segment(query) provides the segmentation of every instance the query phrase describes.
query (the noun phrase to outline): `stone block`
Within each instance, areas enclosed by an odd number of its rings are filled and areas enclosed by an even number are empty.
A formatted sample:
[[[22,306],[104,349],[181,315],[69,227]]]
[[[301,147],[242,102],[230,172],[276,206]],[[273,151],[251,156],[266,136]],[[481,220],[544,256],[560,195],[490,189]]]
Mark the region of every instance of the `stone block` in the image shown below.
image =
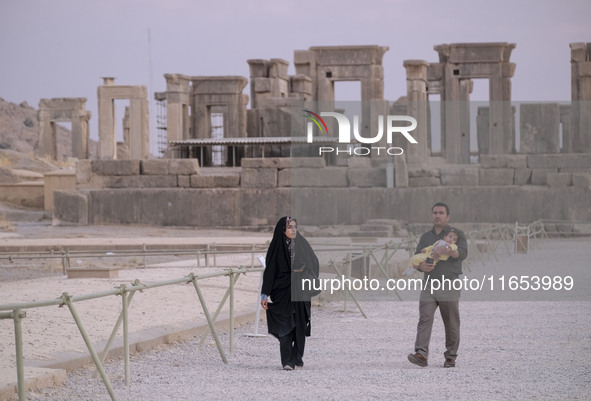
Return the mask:
[[[551,187],[566,187],[571,185],[571,181],[572,175],[569,173],[548,173],[547,176],[547,185]]]
[[[180,175],[178,176],[177,177],[177,183],[178,187],[183,188],[190,188],[191,186],[191,176],[187,175]]]
[[[273,188],[277,187],[277,176],[278,172],[277,168],[244,168],[243,166],[240,180],[242,188]]]
[[[243,169],[246,168],[287,168],[291,167],[291,158],[286,157],[284,158],[243,158],[241,161],[241,165]]]
[[[570,154],[561,154],[527,155],[527,167],[534,169],[546,169],[551,168],[555,169],[562,168],[585,169],[591,169],[591,154],[577,153],[572,153]]]
[[[515,171],[514,184],[517,185],[527,185],[531,184],[532,173],[532,169],[524,168],[516,168]]]
[[[439,177],[431,177],[426,176],[422,177],[409,177],[408,180],[408,186],[411,187],[423,187],[440,186],[441,182]]]
[[[291,179],[292,171],[291,167],[286,169],[282,169],[278,171],[278,187],[291,187]]]
[[[445,166],[440,168],[440,177],[441,185],[448,186],[479,186],[479,170],[477,166],[463,165],[455,165],[453,166]]]
[[[559,169],[542,168],[538,168],[540,169],[532,169],[532,173],[531,182],[532,185],[547,185],[547,175],[550,173],[557,173]]]
[[[509,168],[492,168],[484,169],[480,168],[479,171],[479,182],[481,186],[494,186],[513,185],[514,181],[515,169]]]
[[[79,267],[69,268],[66,270],[68,279],[98,278],[107,279],[112,279],[120,277],[118,274],[119,268],[89,266],[91,267]]]
[[[336,167],[316,168],[305,168],[293,168],[291,176],[291,187],[346,187],[349,185],[347,175],[347,168]]]
[[[347,179],[348,177],[349,186],[354,187],[386,187],[386,172],[384,168],[365,168],[357,167],[355,168],[349,168],[347,172]]]
[[[190,175],[199,173],[199,159],[169,159],[168,174],[175,175]]]
[[[349,168],[368,168],[372,167],[372,162],[371,158],[365,157],[353,157],[348,160],[348,164]]]
[[[214,181],[214,187],[219,188],[236,188],[240,186],[240,175],[236,174],[236,175],[213,175]]]
[[[140,171],[140,160],[92,160],[91,163],[93,173],[99,175],[114,176],[139,175]]]
[[[106,179],[105,188],[115,188],[119,189],[126,188],[174,188],[178,186],[177,177],[176,175],[171,175],[157,176],[117,176],[105,177]]]
[[[190,176],[190,186],[193,188],[212,188],[215,186],[214,177],[213,175],[200,175],[196,174]]]
[[[394,160],[394,186],[398,188],[405,188],[409,186],[409,182],[408,167],[405,157],[396,157]]]
[[[534,153],[539,154],[556,153],[560,153],[559,127],[560,121],[560,112],[558,103],[545,103],[543,104],[521,104],[520,109],[520,152],[525,154]]]
[[[480,167],[483,168],[527,168],[527,155],[480,155],[479,159]]]
[[[79,160],[76,164],[76,184],[86,184],[90,183],[91,178],[93,174],[92,173],[92,169],[91,160]]]
[[[254,91],[258,93],[270,92],[271,90],[271,80],[265,77],[256,77],[253,79]]]
[[[89,224],[89,205],[88,194],[84,191],[54,191],[53,196],[53,224],[58,225],[74,224],[87,225]]]
[[[591,186],[591,173],[573,173],[572,176],[572,185],[576,187],[583,188],[590,188]]]
[[[169,174],[169,159],[160,159],[156,160],[141,160],[140,165],[140,174],[145,175],[165,175]]]

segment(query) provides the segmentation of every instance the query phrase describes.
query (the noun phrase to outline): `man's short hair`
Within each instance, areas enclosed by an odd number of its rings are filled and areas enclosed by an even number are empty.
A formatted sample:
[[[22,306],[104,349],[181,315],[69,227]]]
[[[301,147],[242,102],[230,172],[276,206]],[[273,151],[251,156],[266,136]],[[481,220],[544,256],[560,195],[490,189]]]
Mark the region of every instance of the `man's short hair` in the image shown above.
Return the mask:
[[[436,202],[432,207],[432,212],[435,207],[445,207],[446,211],[446,215],[449,215],[449,209],[448,205],[442,202]]]

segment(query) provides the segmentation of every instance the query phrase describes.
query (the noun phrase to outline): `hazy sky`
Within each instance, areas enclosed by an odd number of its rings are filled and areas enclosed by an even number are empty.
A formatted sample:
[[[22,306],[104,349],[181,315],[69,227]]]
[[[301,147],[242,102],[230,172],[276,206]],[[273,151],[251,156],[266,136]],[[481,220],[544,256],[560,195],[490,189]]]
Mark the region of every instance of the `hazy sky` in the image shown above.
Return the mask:
[[[147,85],[150,92],[165,91],[164,73],[179,73],[189,75],[249,75],[247,59],[283,58],[290,63],[289,73],[294,75],[293,52],[314,46],[335,45],[377,45],[390,47],[383,60],[386,99],[395,100],[406,93],[404,59],[422,59],[435,63],[439,57],[432,47],[437,44],[468,42],[504,42],[517,43],[510,60],[518,65],[512,81],[512,99],[520,101],[569,101],[571,96],[570,42],[591,42],[591,1],[585,0],[436,0],[431,1],[399,0],[354,1],[292,0],[212,0],[208,1],[172,0],[0,0],[0,97],[15,103],[26,101],[36,109],[41,98],[66,97],[87,97],[87,110],[93,112],[90,124],[91,137],[97,138],[97,86],[102,84],[101,76],[114,76],[118,85]],[[488,100],[487,80],[476,80],[472,100]],[[337,100],[359,100],[354,95],[349,98],[348,86],[337,86]]]

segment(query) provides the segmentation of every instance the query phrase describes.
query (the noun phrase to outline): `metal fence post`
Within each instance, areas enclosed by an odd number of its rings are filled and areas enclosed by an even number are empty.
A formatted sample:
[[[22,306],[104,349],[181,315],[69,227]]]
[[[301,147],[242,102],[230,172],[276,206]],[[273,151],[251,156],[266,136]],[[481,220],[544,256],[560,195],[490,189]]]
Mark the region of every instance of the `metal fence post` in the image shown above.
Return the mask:
[[[63,301],[68,307],[73,317],[84,340],[94,362],[98,370],[110,396],[113,401],[116,401],[117,399],[109,379],[105,372],[102,364],[96,352],[95,351],[91,341],[81,321],[79,316],[76,311],[73,303],[70,296],[65,292],[61,297]]]

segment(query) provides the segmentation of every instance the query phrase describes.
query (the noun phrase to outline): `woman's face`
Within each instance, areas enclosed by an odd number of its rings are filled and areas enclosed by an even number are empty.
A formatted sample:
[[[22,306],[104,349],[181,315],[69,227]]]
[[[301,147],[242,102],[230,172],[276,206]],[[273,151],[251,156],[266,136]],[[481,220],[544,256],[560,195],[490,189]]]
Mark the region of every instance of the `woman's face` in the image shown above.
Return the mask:
[[[285,234],[289,239],[293,239],[296,238],[297,232],[297,221],[295,220],[288,220],[286,228]]]

